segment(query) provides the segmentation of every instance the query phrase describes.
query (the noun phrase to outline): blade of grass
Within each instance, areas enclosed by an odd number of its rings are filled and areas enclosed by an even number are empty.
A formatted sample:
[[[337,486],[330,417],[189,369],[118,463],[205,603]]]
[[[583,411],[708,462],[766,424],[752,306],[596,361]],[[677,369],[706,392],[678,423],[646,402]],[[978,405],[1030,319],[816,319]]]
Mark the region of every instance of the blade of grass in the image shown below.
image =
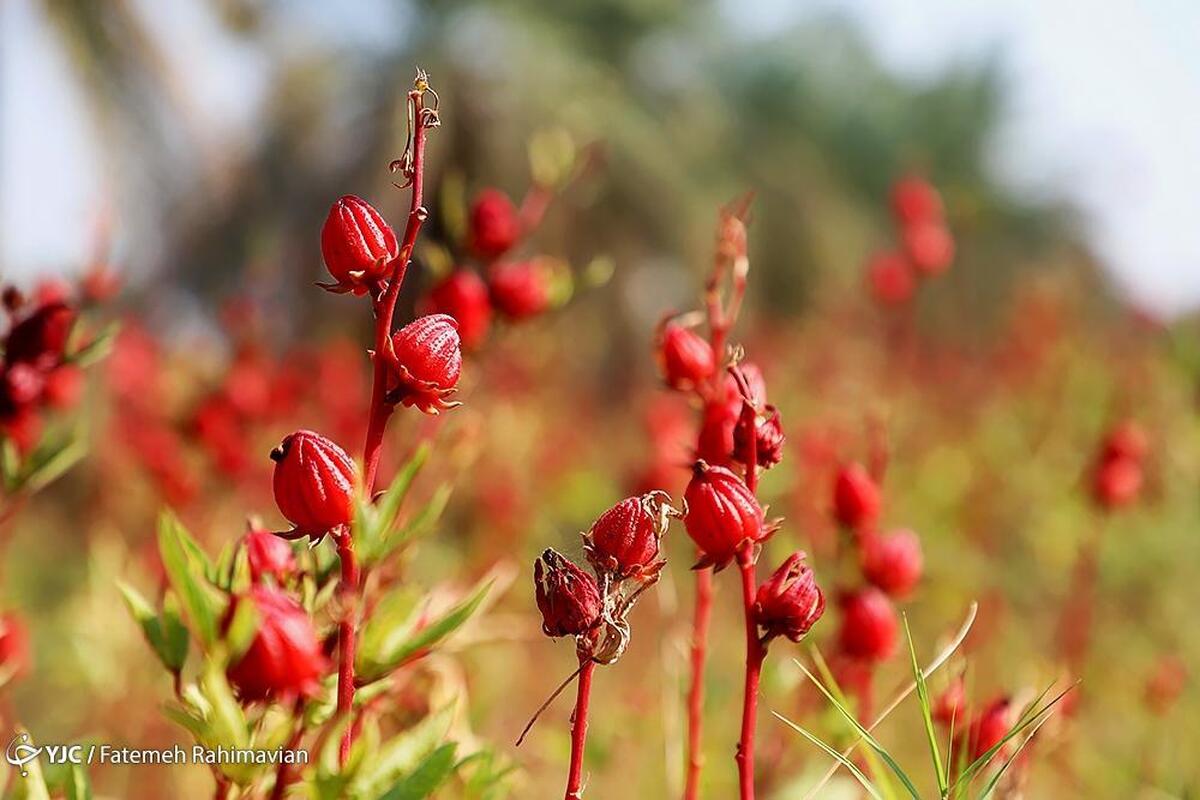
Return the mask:
[[[1004,774],[1020,755],[1022,751],[1033,739],[1040,728],[1050,720],[1051,716],[1048,712],[1037,723],[1031,730],[1028,736],[1022,740],[1013,753],[989,780],[985,785],[980,796],[980,800],[988,800]]]
[[[846,767],[870,795],[877,800],[882,800],[882,796],[862,771],[849,759],[808,731],[777,712],[772,711],[773,715],[785,724],[804,737]]]
[[[915,681],[919,704],[932,758],[934,763],[939,791],[939,796],[944,796],[948,787],[948,780],[939,749],[932,719],[931,706],[926,682],[919,665],[906,614],[902,616],[905,633],[911,660],[911,666]]]

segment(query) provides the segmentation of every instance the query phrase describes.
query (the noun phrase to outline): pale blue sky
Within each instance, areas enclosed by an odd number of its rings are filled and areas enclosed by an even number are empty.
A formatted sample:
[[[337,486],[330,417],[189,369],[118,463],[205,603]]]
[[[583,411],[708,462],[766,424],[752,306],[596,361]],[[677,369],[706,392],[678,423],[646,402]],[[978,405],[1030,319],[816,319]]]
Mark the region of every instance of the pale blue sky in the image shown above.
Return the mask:
[[[997,175],[1024,191],[1066,196],[1083,209],[1091,240],[1115,279],[1139,304],[1166,314],[1200,307],[1200,3],[1193,0],[819,0],[802,5],[792,0],[728,0],[726,7],[749,32],[772,30],[799,16],[840,11],[857,18],[888,64],[917,81],[949,62],[1000,52],[1013,90],[1011,115],[993,153]],[[0,268],[23,272],[53,270],[81,263],[87,251],[90,219],[104,203],[102,169],[85,114],[65,61],[39,23],[30,0],[0,2]],[[202,15],[179,14],[192,4],[174,2],[171,20],[159,16],[156,23],[198,33],[178,39],[177,54],[191,66],[187,74],[205,76],[189,88],[195,106],[207,120],[213,147],[248,135],[261,74],[251,54],[217,46]],[[139,2],[143,9],[162,9],[166,4]]]

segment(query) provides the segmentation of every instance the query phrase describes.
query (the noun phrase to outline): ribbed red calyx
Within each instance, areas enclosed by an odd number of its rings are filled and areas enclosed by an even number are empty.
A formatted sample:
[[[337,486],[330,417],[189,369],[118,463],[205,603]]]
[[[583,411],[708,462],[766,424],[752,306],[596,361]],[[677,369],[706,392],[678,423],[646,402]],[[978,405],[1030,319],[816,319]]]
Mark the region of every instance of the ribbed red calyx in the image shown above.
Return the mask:
[[[457,405],[446,400],[455,391],[461,372],[462,362],[458,324],[454,318],[446,314],[434,314],[420,317],[394,333],[392,340],[397,385],[390,394],[394,400],[408,406],[414,406],[427,413],[434,413]]]
[[[864,576],[871,583],[893,597],[901,598],[910,594],[920,580],[923,568],[923,558],[919,539],[915,533],[909,530],[898,530],[886,535],[872,534],[863,538],[860,551],[860,563]]]
[[[311,696],[319,690],[319,680],[329,667],[311,620],[303,608],[279,589],[268,586],[255,586],[248,594],[236,599],[233,603],[252,602],[256,613],[258,625],[254,638],[246,651],[228,671],[228,678],[242,699],[249,702],[290,699],[299,696]]]
[[[882,500],[879,488],[867,470],[859,464],[852,463],[843,467],[838,471],[835,481],[833,497],[834,513],[838,522],[847,528],[857,531],[865,530],[874,524],[880,513]]]
[[[659,333],[658,351],[660,366],[665,381],[672,389],[689,391],[710,378],[716,369],[716,357],[708,341],[692,330],[674,321],[667,321]]]
[[[734,428],[733,435],[733,458],[743,464],[750,464],[751,447],[754,448],[755,463],[759,468],[769,469],[781,462],[785,438],[779,412],[774,406],[767,405],[760,414],[756,414],[752,419],[753,432],[750,425],[740,418]]]
[[[291,546],[286,540],[268,531],[255,529],[248,532],[243,539],[252,582],[260,583],[264,577],[270,576],[278,583],[283,583],[297,572],[297,566]]]
[[[387,277],[390,262],[398,256],[399,248],[395,233],[379,213],[366,200],[348,194],[334,203],[324,224],[321,236],[321,248],[327,269],[340,289],[361,294],[378,281]]]
[[[665,564],[665,560],[659,560],[661,539],[667,530],[669,514],[676,513],[669,507],[669,497],[663,492],[655,491],[639,496],[626,498],[603,513],[583,536],[585,551],[589,561],[599,573],[608,573],[617,581],[627,578],[650,579],[657,575]]]
[[[490,328],[492,309],[487,286],[479,275],[469,269],[461,268],[456,270],[433,287],[428,296],[428,310],[432,313],[448,314],[458,322],[458,332],[464,348],[473,349],[483,343]]]
[[[535,563],[534,574],[536,601],[543,618],[543,631],[548,636],[553,637],[586,635],[599,625],[603,605],[598,585],[593,576],[552,549],[547,549]]]
[[[784,636],[794,642],[799,642],[822,616],[825,606],[824,594],[816,583],[812,570],[805,563],[806,555],[798,551],[788,558],[758,589],[754,609],[755,618],[762,631],[763,638],[768,640],[777,636]]]
[[[841,602],[843,615],[839,637],[839,648],[849,656],[870,661],[884,661],[895,652],[898,633],[898,619],[892,603],[884,593],[873,587],[866,587],[844,597]]]
[[[515,245],[521,233],[520,217],[517,209],[507,195],[496,189],[484,189],[477,194],[471,206],[469,218],[469,247],[478,256],[487,261],[500,257]]]
[[[739,476],[724,467],[714,466],[700,460],[694,465],[692,478],[685,492],[686,510],[684,517],[686,530],[703,554],[701,563],[722,567],[735,557],[745,545],[763,541],[774,531],[765,524],[764,510]]]
[[[300,430],[286,437],[270,456],[276,463],[273,479],[274,496],[280,512],[293,524],[298,535],[320,536],[340,526],[349,524],[354,515],[354,497],[358,474],[356,465],[344,450],[326,437],[308,430]]]

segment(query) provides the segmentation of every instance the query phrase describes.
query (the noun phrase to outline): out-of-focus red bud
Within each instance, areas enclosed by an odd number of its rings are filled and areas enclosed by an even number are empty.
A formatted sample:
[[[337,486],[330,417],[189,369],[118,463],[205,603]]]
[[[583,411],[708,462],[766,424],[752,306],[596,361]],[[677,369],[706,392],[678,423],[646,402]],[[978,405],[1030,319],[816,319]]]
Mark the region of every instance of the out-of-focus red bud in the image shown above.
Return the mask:
[[[600,592],[594,577],[552,549],[547,549],[535,563],[534,576],[537,605],[543,617],[543,632],[549,637],[582,636],[593,630],[601,620],[602,603]]]
[[[1013,710],[1009,698],[1003,697],[992,701],[970,724],[969,728],[955,737],[954,751],[956,755],[964,752],[964,747],[969,762],[980,758],[990,749],[1000,743],[1013,725]],[[1003,758],[1008,746],[996,752]]]
[[[878,254],[871,259],[867,267],[867,283],[872,296],[880,305],[897,306],[905,304],[911,300],[916,290],[916,278],[910,265],[905,258],[895,253],[886,252]]]
[[[354,515],[354,492],[358,476],[355,464],[342,448],[330,440],[312,431],[300,430],[286,437],[270,456],[276,463],[273,479],[274,496],[280,511],[295,527],[298,534],[319,536],[350,522]]]
[[[1103,461],[1096,468],[1093,479],[1093,495],[1096,503],[1105,510],[1114,510],[1131,504],[1137,500],[1141,490],[1143,479],[1142,466],[1136,461],[1125,458],[1116,458]]]
[[[698,460],[694,466],[692,478],[685,492],[686,509],[684,520],[687,532],[703,554],[702,563],[722,567],[735,557],[745,544],[764,541],[773,531],[765,524],[764,510],[742,479],[730,470]]]
[[[734,433],[739,417],[737,406],[727,402],[706,402],[703,411],[700,430],[697,439],[696,458],[717,466],[729,466],[733,463]]]
[[[120,275],[106,263],[97,263],[90,268],[82,278],[81,287],[84,300],[91,303],[101,303],[111,299],[120,291],[121,287]]]
[[[0,684],[8,678],[16,679],[28,674],[31,664],[31,651],[28,631],[20,617],[11,611],[0,615]]]
[[[319,689],[319,680],[328,668],[328,661],[323,653],[311,620],[303,608],[278,588],[263,585],[253,587],[247,595],[236,599],[233,603],[252,602],[257,614],[258,627],[252,642],[246,651],[228,671],[228,678],[242,699],[248,702],[279,700],[315,694]]]
[[[755,453],[756,465],[763,469],[769,469],[781,461],[785,438],[778,410],[773,406],[765,406],[763,416],[756,415],[752,418],[754,427],[753,442]],[[752,434],[740,414],[733,431],[733,458],[744,464],[749,464]]]
[[[753,612],[758,625],[763,629],[763,639],[768,640],[777,636],[785,636],[793,642],[799,642],[823,614],[825,606],[825,599],[812,571],[805,563],[805,554],[797,551],[759,587]]]
[[[448,402],[447,398],[455,392],[461,372],[462,360],[457,321],[444,313],[420,317],[394,333],[392,343],[395,360],[397,384],[389,396],[393,400],[431,414],[456,406],[457,402]]]
[[[895,652],[898,630],[898,621],[893,605],[886,595],[872,586],[860,590],[842,599],[842,623],[839,635],[839,644],[842,651],[854,657],[872,661],[884,661]]]
[[[893,215],[897,222],[904,225],[941,220],[943,215],[943,205],[939,192],[928,181],[916,176],[909,176],[894,182],[891,192],[891,203]]]
[[[933,720],[946,727],[952,726],[961,728],[966,718],[967,708],[967,700],[965,682],[960,674],[953,678],[948,686],[934,701],[931,713]]]
[[[72,408],[79,402],[84,386],[84,373],[80,368],[72,364],[65,364],[52,370],[46,374],[43,392],[43,398],[47,405],[60,409]]]
[[[41,416],[37,410],[31,406],[23,406],[9,411],[0,416],[0,435],[11,439],[21,454],[27,454],[33,450],[40,441],[43,428],[43,424]]]
[[[34,287],[32,293],[32,300],[36,305],[41,306],[56,304],[66,304],[70,302],[73,292],[73,286],[64,277],[55,277],[41,280]]]
[[[902,232],[902,242],[908,258],[917,271],[930,277],[939,275],[946,271],[952,263],[955,253],[955,245],[953,237],[947,228],[939,222],[925,222],[906,226]]]
[[[3,372],[3,384],[4,404],[18,407],[22,407],[36,403],[42,396],[46,386],[46,376],[41,370],[27,363],[20,362],[9,365]]]
[[[1168,656],[1160,659],[1146,684],[1144,696],[1145,702],[1152,713],[1160,716],[1165,714],[1173,707],[1185,688],[1188,680],[1188,665],[1178,656]]]
[[[1149,452],[1149,442],[1146,433],[1136,421],[1126,420],[1113,427],[1105,437],[1101,449],[1101,460],[1109,460],[1123,458],[1138,462],[1143,460]]]
[[[9,364],[28,363],[43,369],[49,369],[61,360],[76,317],[75,310],[62,303],[49,303],[42,306],[12,327],[5,343],[4,361]]]
[[[626,498],[603,513],[583,536],[585,551],[589,561],[599,573],[610,573],[617,581],[631,577],[644,580],[655,577],[667,562],[659,559],[661,538],[667,530],[670,515],[676,513],[669,505],[670,499],[663,491],[653,491],[641,496]]]
[[[26,299],[22,292],[16,287],[12,285],[6,285],[0,295],[0,303],[6,312],[13,314],[18,311],[24,306]]]
[[[448,314],[458,322],[458,331],[464,347],[474,349],[483,343],[490,328],[492,309],[487,286],[477,273],[461,267],[439,282],[430,292],[428,298],[428,310],[432,313]]]
[[[510,250],[516,243],[521,233],[520,217],[516,208],[507,195],[497,189],[484,189],[477,194],[471,206],[469,220],[469,248],[478,256],[486,261],[494,260]]]
[[[252,581],[257,584],[266,576],[271,576],[280,584],[286,582],[298,570],[291,545],[284,539],[268,531],[255,529],[247,532],[243,539]]]
[[[495,309],[512,321],[519,321],[539,315],[548,308],[550,301],[550,275],[544,264],[536,260],[493,264],[488,273],[488,284],[491,301]]]
[[[873,534],[865,536],[862,541],[860,555],[862,571],[867,580],[893,597],[906,597],[914,588],[922,576],[923,562],[920,540],[915,533],[909,530],[899,530],[886,535]]]
[[[862,531],[870,528],[879,517],[882,502],[880,490],[874,480],[863,466],[857,463],[850,463],[839,469],[835,479],[833,497],[833,507],[835,518],[842,526],[855,531]]]
[[[716,358],[708,341],[689,328],[669,320],[662,326],[658,339],[658,359],[665,382],[674,390],[690,391],[709,379],[716,369]]]
[[[327,269],[338,287],[362,295],[370,285],[388,276],[390,262],[397,257],[399,249],[395,233],[378,212],[364,200],[348,194],[334,203],[322,229],[321,240],[322,253]]]

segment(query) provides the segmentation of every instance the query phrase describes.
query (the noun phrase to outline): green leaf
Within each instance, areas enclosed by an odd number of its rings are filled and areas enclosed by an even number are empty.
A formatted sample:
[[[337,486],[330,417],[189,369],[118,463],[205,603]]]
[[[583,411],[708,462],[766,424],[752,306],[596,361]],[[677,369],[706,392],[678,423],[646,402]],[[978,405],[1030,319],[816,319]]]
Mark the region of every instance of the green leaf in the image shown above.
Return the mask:
[[[356,669],[360,680],[367,682],[379,679],[422,651],[432,647],[464,624],[482,603],[493,583],[489,577],[476,587],[469,596],[432,621],[420,627],[418,615],[411,613],[415,608],[411,592],[404,590],[385,599],[376,614],[369,619],[364,627],[362,637],[363,645],[356,660]],[[410,612],[406,621],[397,622],[406,608]],[[394,596],[394,605],[388,601]]]
[[[37,451],[31,458],[21,482],[24,487],[33,492],[39,491],[51,484],[84,458],[87,452],[87,444],[80,438],[71,438],[63,442]]]
[[[877,800],[882,800],[882,796],[862,771],[848,758],[797,724],[776,712],[772,712],[774,716],[821,749],[828,755],[832,757],[848,769],[870,795]]]
[[[246,651],[252,643],[258,627],[259,619],[257,611],[253,603],[244,601],[236,603],[228,628],[225,634],[225,641],[229,651],[229,657],[230,663],[235,663]]]
[[[413,483],[426,463],[431,452],[431,444],[427,441],[421,443],[410,459],[397,473],[392,482],[385,491],[376,506],[381,526],[381,532],[385,535],[394,526],[401,507]]]
[[[81,765],[72,765],[65,787],[65,794],[66,800],[92,800],[92,792],[89,778]]]
[[[212,569],[212,565],[175,516],[168,510],[159,517],[158,538],[160,555],[171,586],[178,595],[187,617],[203,644],[208,647],[215,641],[217,634],[217,621],[224,602],[206,582],[204,574]]]
[[[189,643],[188,633],[179,615],[178,602],[172,591],[166,594],[162,611],[157,614],[145,598],[132,587],[119,580],[117,585],[132,616],[140,626],[147,641],[165,667],[173,673],[179,673],[186,660]]]
[[[931,755],[933,759],[940,796],[944,796],[948,787],[948,778],[942,761],[932,718],[931,704],[927,685],[922,671],[919,665],[906,615],[902,615],[907,643],[911,659],[911,666],[914,676],[920,709]]]
[[[113,342],[120,326],[116,321],[107,325],[86,345],[70,354],[67,360],[81,367],[86,367],[106,358],[111,351]]]
[[[424,800],[430,797],[455,770],[456,766],[455,757],[457,747],[456,743],[448,743],[431,752],[420,765],[408,775],[395,784],[380,800]]]
[[[424,506],[405,524],[398,529],[390,530],[395,527],[394,520],[391,526],[380,526],[380,539],[372,555],[372,561],[382,560],[405,544],[420,538],[431,532],[448,504],[453,488],[450,484],[441,484]]]
[[[443,741],[448,733],[456,707],[451,704],[429,715],[412,727],[385,742],[365,770],[360,773],[353,782],[352,794],[361,797],[377,797],[394,785],[398,778],[414,772]]]

